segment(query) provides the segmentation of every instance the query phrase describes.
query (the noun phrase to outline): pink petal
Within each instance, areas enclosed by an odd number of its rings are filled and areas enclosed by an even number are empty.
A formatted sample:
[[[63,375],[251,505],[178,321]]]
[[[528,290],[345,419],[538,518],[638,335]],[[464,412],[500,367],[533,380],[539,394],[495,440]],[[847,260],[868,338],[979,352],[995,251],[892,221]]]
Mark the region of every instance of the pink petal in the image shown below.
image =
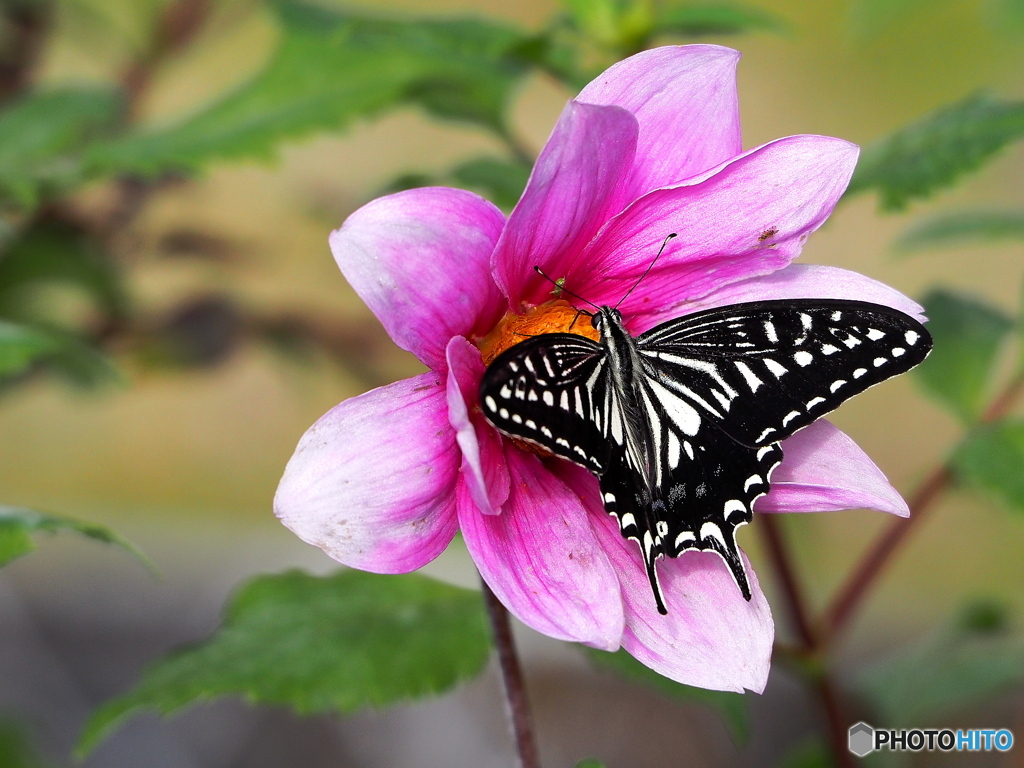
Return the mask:
[[[494,205],[475,194],[461,190],[436,187],[415,189],[376,199],[350,215],[342,227],[331,234],[330,245],[342,273],[399,346],[413,353],[431,369],[443,370],[446,344],[452,336],[482,334],[491,329],[503,311],[503,302],[490,274],[490,257],[504,224],[504,216]]]
[[[661,559],[657,566],[668,612],[664,617],[658,613],[637,544],[623,539],[610,515],[596,515],[594,527],[618,574],[626,611],[626,626],[621,645],[638,660],[666,677],[688,685],[717,690],[762,692],[767,681],[774,637],[774,625],[769,606],[747,559],[743,554],[753,598],[749,602],[744,599],[723,560],[716,553],[692,551],[673,559]]]
[[[897,309],[921,321],[925,320],[923,307],[894,288],[855,272],[835,267],[818,265],[793,264],[771,274],[731,283],[687,305],[686,313],[737,303],[781,299],[847,299],[876,303]],[[644,319],[653,326],[680,315],[678,309],[657,313]]]
[[[447,349],[448,376],[447,391],[450,423],[456,431],[456,439],[462,451],[462,470],[463,480],[471,497],[480,511],[486,514],[498,514],[509,495],[509,476],[503,453],[501,437],[496,430],[479,417],[472,419],[470,413],[479,411],[479,389],[484,368],[479,350],[464,338],[456,336],[450,342]]]
[[[780,270],[799,254],[806,237],[825,221],[848,182],[858,157],[858,147],[842,140],[816,136],[795,136],[769,143],[683,185],[657,190],[639,199],[604,227],[573,267],[568,287],[598,304],[616,304],[648,268],[668,234],[677,233],[645,281],[621,306],[624,315],[651,313],[702,297],[728,283]]]
[[[482,576],[503,604],[524,624],[554,638],[580,642],[609,651],[618,648],[623,629],[623,608],[615,572],[593,533],[588,517],[577,495],[546,468],[536,456],[506,444],[506,456],[512,480],[510,496],[500,516],[481,516],[462,483],[459,495],[459,520],[467,547]]]
[[[562,277],[569,257],[581,249],[608,218],[622,210],[627,202],[626,185],[633,161],[638,128],[635,118],[624,109],[569,102],[536,163],[523,196],[512,213],[495,251],[493,265],[496,280],[515,310],[524,302],[539,304],[549,299],[553,286],[534,272],[534,266],[539,266],[554,279]]]
[[[435,373],[430,372],[374,390],[341,403],[318,420],[301,439],[279,485],[274,503],[275,514],[301,539],[320,548],[344,565],[380,573],[400,573],[414,570],[433,560],[447,546],[457,529],[455,494],[458,470],[454,431],[448,422],[444,381]]]
[[[716,166],[742,152],[738,99],[735,73],[740,54],[732,49],[711,45],[689,45],[664,47],[642,52],[614,65],[586,87],[576,99],[581,102],[620,106],[634,114],[640,124],[635,165],[629,188],[629,200],[634,199],[657,188],[677,183]]]
[[[823,418],[783,441],[784,459],[771,476],[771,492],[754,503],[757,512],[812,512],[867,508],[907,517],[910,513],[907,504],[881,471],[852,439]]]

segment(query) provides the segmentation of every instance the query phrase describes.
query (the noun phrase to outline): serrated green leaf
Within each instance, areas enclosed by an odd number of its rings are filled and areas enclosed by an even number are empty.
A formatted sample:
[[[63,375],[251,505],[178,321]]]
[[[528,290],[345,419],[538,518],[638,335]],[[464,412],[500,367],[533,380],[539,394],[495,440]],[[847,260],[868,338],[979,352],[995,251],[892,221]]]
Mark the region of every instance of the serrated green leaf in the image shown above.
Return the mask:
[[[969,436],[967,440],[958,447],[953,456],[953,462],[957,475],[963,480],[997,498],[1016,511],[1024,512],[1024,422],[1008,420],[979,429]]]
[[[994,368],[1002,343],[1013,326],[1013,321],[1000,310],[977,299],[937,288],[928,294],[922,302],[929,320],[928,327],[934,339],[934,347],[930,357],[913,372],[925,389],[965,422],[970,423],[979,416],[985,404]]]
[[[937,190],[952,185],[960,176],[981,166],[1001,149],[1024,135],[1024,102],[999,100],[981,92],[936,111],[917,123],[901,129],[865,149],[847,191],[847,196],[873,189],[878,191],[881,209],[886,210],[901,210],[912,200],[926,198]]]
[[[416,103],[439,116],[478,123],[493,129],[501,126],[511,90],[526,70],[523,60],[509,53],[524,38],[511,28],[479,20],[429,20],[395,21],[368,18],[290,2],[277,2],[283,35],[277,51],[264,71],[232,94],[177,125],[133,135],[95,148],[89,155],[90,167],[97,174],[121,173],[156,174],[174,171],[196,171],[212,160],[270,158],[281,142],[318,131],[343,129],[355,120],[404,103]]]
[[[108,528],[62,516],[54,515],[19,507],[0,505],[0,565],[4,565],[16,558],[33,551],[36,547],[32,534],[41,533],[55,533],[59,531],[71,531],[100,542],[119,546],[137,557],[143,564],[152,569],[152,565],[146,557],[128,541]]]
[[[35,206],[44,195],[63,190],[82,178],[79,155],[88,142],[114,123],[121,111],[122,102],[115,92],[93,88],[69,88],[55,91],[30,93],[13,102],[0,112],[0,200],[27,208]]]
[[[55,337],[48,333],[37,329],[0,320],[0,379],[21,373],[37,360],[51,354],[59,345]]]
[[[414,574],[385,576],[350,570],[322,578],[295,571],[251,580],[230,601],[223,626],[210,640],[152,665],[135,690],[103,706],[89,719],[79,749],[86,753],[118,723],[141,709],[153,709],[166,714],[192,703],[228,695],[242,695],[250,702],[286,705],[301,713],[348,712],[367,707],[380,707],[443,692],[480,672],[489,656],[489,633],[480,595]]]
[[[1019,637],[1003,628],[983,629],[972,627],[959,616],[947,625],[912,647],[861,672],[855,681],[855,688],[874,706],[880,721],[890,728],[918,727],[932,725],[940,718],[1014,689],[1024,681],[1024,646]]]
[[[529,178],[531,169],[520,163],[484,157],[471,160],[456,167],[450,174],[456,183],[479,191],[502,209],[511,210],[519,200]]]
[[[701,704],[712,708],[721,715],[736,738],[742,741],[746,739],[749,733],[749,720],[746,698],[741,694],[728,692],[708,690],[678,683],[663,676],[647,667],[623,650],[612,653],[587,648],[583,648],[589,659],[599,666],[615,671],[629,679],[658,691],[674,699]]]
[[[735,34],[756,31],[785,32],[790,26],[780,17],[755,7],[742,5],[726,4],[703,4],[661,7],[656,13],[653,34],[672,34],[693,37],[720,34]]]
[[[917,251],[941,247],[952,247],[1006,240],[1024,240],[1024,213],[1013,211],[964,211],[944,214],[923,220],[906,230],[894,243],[895,249],[906,252]]]

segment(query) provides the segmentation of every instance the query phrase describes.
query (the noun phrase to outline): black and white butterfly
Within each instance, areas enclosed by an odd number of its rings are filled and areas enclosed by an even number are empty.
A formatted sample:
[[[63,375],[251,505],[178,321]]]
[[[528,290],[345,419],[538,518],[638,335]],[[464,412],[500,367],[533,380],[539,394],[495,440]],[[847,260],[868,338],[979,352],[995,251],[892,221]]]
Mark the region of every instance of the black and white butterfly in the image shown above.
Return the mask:
[[[779,442],[869,387],[912,368],[925,359],[933,342],[919,321],[892,308],[859,301],[802,299],[743,303],[706,310],[666,322],[633,338],[616,308],[601,306],[591,319],[601,342],[567,332],[534,336],[504,351],[487,367],[481,383],[481,403],[486,418],[503,433],[535,444],[596,474],[606,510],[617,518],[622,535],[639,543],[659,612],[666,613],[655,562],[691,549],[716,551],[726,562],[746,600],[752,595],[735,539],[736,527],[751,521],[753,501],[769,491],[771,474],[784,457]]]

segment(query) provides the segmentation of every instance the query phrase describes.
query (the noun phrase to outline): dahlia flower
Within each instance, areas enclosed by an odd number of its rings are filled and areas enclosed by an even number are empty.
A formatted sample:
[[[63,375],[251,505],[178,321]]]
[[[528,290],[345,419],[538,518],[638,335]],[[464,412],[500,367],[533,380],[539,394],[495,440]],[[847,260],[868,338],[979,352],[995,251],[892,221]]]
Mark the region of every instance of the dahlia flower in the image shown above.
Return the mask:
[[[610,651],[622,647],[643,663],[675,681],[713,689],[762,691],[767,679],[775,625],[756,576],[750,571],[751,600],[744,600],[720,556],[696,550],[657,564],[669,615],[658,614],[639,551],[602,507],[595,478],[576,465],[534,452],[498,433],[482,418],[477,395],[486,363],[522,335],[568,329],[576,313],[533,268],[563,280],[566,288],[596,304],[616,304],[643,274],[669,233],[677,234],[641,285],[618,306],[633,334],[693,311],[737,302],[791,298],[856,299],[887,305],[921,319],[921,306],[889,287],[842,268],[793,264],[809,234],[823,224],[846,187],[857,160],[857,147],[841,139],[808,135],[786,137],[746,151],[741,147],[735,74],[739,53],[719,46],[696,45],[646,50],[607,69],[566,106],[537,161],[525,191],[510,217],[470,191],[438,187],[409,190],[374,200],[353,213],[329,240],[340,270],[400,347],[413,353],[429,371],[344,401],[318,420],[301,439],[277,491],[275,512],[294,533],[347,566],[380,573],[410,572],[438,557],[459,530],[485,583],[521,622],[546,635]],[[755,509],[763,513],[871,508],[905,516],[907,505],[850,437],[821,419],[783,442],[785,458]]]

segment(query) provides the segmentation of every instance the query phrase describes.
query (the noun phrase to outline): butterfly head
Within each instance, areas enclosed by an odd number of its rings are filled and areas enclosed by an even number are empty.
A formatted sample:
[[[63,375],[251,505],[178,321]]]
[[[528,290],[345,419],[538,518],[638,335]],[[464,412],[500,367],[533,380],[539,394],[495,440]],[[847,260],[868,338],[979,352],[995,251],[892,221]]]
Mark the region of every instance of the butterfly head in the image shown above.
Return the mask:
[[[604,336],[608,333],[610,328],[623,325],[623,319],[621,314],[616,308],[604,306],[600,308],[598,312],[594,313],[591,317],[591,325]]]

